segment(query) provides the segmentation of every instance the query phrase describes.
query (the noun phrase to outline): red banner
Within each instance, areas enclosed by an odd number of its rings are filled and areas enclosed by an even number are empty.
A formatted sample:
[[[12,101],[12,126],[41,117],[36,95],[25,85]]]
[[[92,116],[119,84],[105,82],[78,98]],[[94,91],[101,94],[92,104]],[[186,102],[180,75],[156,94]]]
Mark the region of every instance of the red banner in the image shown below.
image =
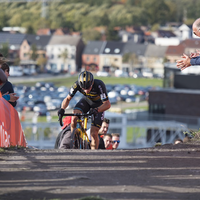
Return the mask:
[[[1,92],[0,95],[0,147],[20,146],[25,147],[27,146],[26,140],[24,135],[23,131],[19,118],[18,113],[12,105],[2,97]]]

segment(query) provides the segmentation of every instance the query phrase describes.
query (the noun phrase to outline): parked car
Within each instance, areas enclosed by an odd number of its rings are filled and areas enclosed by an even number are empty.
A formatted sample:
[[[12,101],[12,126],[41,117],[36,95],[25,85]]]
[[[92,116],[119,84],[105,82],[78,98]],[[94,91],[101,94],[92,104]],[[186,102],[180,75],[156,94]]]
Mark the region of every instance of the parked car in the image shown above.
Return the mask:
[[[107,72],[103,71],[99,71],[95,74],[98,76],[107,77],[111,75]]]
[[[23,76],[23,68],[20,66],[10,66],[10,71],[9,72],[10,76]]]
[[[40,103],[38,104],[33,107],[33,110],[36,114],[37,112],[39,116],[46,116],[47,111],[48,113],[46,105],[42,103]]]

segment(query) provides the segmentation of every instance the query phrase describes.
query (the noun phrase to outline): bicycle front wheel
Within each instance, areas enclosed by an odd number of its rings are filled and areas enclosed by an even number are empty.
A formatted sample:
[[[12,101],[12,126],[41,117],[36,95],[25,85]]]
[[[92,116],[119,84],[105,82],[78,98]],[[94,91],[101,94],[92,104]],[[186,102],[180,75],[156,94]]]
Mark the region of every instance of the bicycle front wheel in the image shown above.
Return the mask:
[[[85,135],[80,128],[75,128],[72,133],[71,135],[71,139],[70,148],[73,149],[89,149],[89,144],[87,140],[88,139],[84,139],[82,138],[84,134]]]

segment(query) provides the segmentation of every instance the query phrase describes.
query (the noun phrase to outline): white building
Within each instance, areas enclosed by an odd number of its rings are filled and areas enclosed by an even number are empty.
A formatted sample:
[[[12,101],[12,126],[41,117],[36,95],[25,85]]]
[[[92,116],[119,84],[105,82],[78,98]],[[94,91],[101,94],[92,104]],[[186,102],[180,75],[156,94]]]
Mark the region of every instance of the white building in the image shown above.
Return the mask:
[[[76,72],[78,68],[81,68],[81,54],[84,47],[84,45],[80,36],[59,35],[58,35],[54,35],[51,39],[47,46],[47,55],[48,57],[47,70],[50,70],[54,72],[67,71],[68,73],[72,73]]]

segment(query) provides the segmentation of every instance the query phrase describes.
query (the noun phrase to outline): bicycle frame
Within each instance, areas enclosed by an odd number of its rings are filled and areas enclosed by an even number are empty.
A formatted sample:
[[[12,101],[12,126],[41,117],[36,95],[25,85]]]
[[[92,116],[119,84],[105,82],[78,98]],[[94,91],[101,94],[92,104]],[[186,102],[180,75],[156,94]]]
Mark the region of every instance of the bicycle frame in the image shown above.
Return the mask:
[[[88,114],[76,113],[72,113],[70,114],[64,114],[62,117],[60,114],[59,117],[60,125],[63,126],[62,119],[63,116],[75,116],[78,117],[77,122],[76,128],[74,130],[72,134],[72,137],[76,137],[73,135],[77,133],[74,133],[76,129],[79,134],[78,139],[83,141],[83,147],[81,146],[81,142],[79,142],[80,149],[83,148],[84,150],[85,146],[84,146],[86,142],[88,142],[90,146],[90,142],[88,136],[86,132],[87,128],[87,126],[88,118],[92,115]],[[84,124],[82,127],[82,122],[81,117],[84,117]],[[74,140],[74,138],[70,139],[73,140]]]

